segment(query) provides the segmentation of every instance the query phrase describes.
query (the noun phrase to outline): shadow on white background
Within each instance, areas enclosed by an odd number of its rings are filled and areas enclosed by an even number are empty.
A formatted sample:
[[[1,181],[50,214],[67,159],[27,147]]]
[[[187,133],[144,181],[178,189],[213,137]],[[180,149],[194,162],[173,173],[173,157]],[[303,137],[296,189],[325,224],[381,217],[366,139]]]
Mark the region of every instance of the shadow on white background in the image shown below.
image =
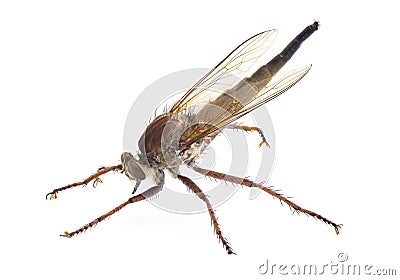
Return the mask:
[[[397,216],[399,142],[397,82],[398,42],[392,36],[397,33],[398,19],[395,7],[337,1],[332,5],[316,1],[293,4],[289,2],[248,1],[238,4],[204,1],[193,6],[174,2],[134,4],[127,2],[70,1],[64,4],[51,1],[15,1],[0,4],[0,76],[2,141],[1,220],[2,279],[40,278],[45,279],[112,279],[159,278],[192,279],[246,277],[265,279],[268,275],[260,275],[257,268],[267,260],[280,264],[330,264],[342,252],[348,254],[350,264],[371,264],[377,267],[398,269],[399,250]],[[345,225],[338,237],[329,226],[308,217],[292,215],[288,208],[264,193],[249,201],[249,189],[240,188],[233,198],[217,209],[220,225],[238,255],[228,256],[213,233],[207,213],[196,215],[176,215],[161,210],[148,203],[132,205],[77,238],[67,239],[57,236],[65,230],[74,230],[109,210],[129,197],[133,187],[123,175],[113,173],[103,177],[104,183],[94,189],[90,186],[62,193],[56,201],[45,201],[45,194],[55,188],[83,179],[101,166],[117,164],[121,153],[125,119],[136,95],[155,80],[171,72],[197,67],[212,67],[242,41],[263,30],[276,28],[280,33],[264,61],[278,53],[299,31],[317,19],[322,26],[301,48],[287,66],[286,71],[313,62],[313,69],[297,86],[267,106],[274,124],[276,140],[276,162],[269,182],[301,205]]]

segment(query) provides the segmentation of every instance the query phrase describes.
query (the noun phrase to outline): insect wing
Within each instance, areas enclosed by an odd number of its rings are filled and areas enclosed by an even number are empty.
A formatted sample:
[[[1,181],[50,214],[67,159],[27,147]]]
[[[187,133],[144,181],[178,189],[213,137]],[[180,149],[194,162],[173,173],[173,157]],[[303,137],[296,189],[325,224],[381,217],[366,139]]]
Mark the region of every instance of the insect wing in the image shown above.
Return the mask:
[[[209,116],[208,122],[213,125],[198,125],[196,130],[192,130],[190,134],[186,138],[182,146],[186,146],[187,147],[196,141],[210,134],[245,115],[275,98],[285,92],[293,86],[305,76],[311,68],[311,64],[299,69],[290,71],[286,73],[274,76],[267,86],[266,86],[258,92],[253,101],[245,105],[245,106],[231,114],[225,114],[224,119],[216,119],[220,115]]]
[[[190,89],[185,94],[181,99],[174,104],[170,111],[172,113],[177,113],[187,108],[207,103],[217,97],[222,92],[230,89],[233,85],[232,77],[235,77],[235,81],[243,78],[250,67],[256,62],[259,57],[267,51],[274,41],[277,34],[277,30],[269,30],[255,35],[245,41],[231,52],[231,53],[204,76]]]
[[[311,68],[311,64],[303,67],[299,69],[293,70],[283,74],[274,76],[271,81],[268,85],[258,92],[256,99],[242,109],[234,113],[231,118],[226,119],[220,123],[222,126],[227,124],[245,115],[275,98],[282,94],[292,87],[306,75]]]

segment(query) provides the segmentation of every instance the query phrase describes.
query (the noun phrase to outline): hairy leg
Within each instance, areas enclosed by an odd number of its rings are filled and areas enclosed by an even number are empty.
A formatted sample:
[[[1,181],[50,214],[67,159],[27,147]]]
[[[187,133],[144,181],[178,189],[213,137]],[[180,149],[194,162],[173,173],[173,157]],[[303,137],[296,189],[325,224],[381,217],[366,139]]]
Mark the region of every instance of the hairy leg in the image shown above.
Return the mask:
[[[325,223],[334,227],[336,234],[339,234],[339,230],[341,226],[314,212],[301,207],[288,199],[282,195],[267,187],[261,185],[245,178],[242,178],[214,171],[201,168],[196,166],[192,166],[193,170],[207,176],[221,180],[249,187],[253,187],[261,189],[263,191],[268,193],[274,197],[278,198],[280,201],[285,203],[295,210],[297,213],[301,212],[313,217],[324,222]]]
[[[206,203],[208,210],[210,216],[213,224],[215,233],[216,233],[218,238],[222,243],[228,254],[232,254],[234,252],[233,251],[226,239],[223,236],[214,211],[210,202],[206,196],[198,186],[190,179],[184,176],[180,175],[178,175],[178,179],[181,181],[192,191],[202,200]]]
[[[221,129],[219,129],[207,136],[203,147],[199,154],[201,154],[216,137],[217,136],[221,133],[223,129],[238,129],[246,131],[257,131],[260,136],[262,141],[258,144],[260,148],[264,143],[268,149],[270,146],[266,139],[266,138],[261,128],[255,127],[246,126],[242,125],[230,124],[226,126],[225,126]]]
[[[242,125],[231,124],[226,126],[225,125],[224,129],[238,129],[246,131],[257,131],[260,136],[262,141],[259,143],[259,147],[260,147],[264,144],[269,148],[270,146],[266,139],[266,138],[261,128],[255,127],[253,127]]]
[[[68,237],[72,237],[89,229],[96,225],[100,222],[104,220],[117,212],[129,204],[130,204],[144,200],[151,197],[155,195],[162,190],[162,186],[155,186],[139,194],[134,196],[130,198],[126,201],[105,214],[101,216],[80,228],[72,232],[65,232],[60,236]]]
[[[86,185],[93,180],[95,180],[93,185],[95,185],[102,182],[100,178],[98,177],[100,176],[111,171],[120,170],[122,170],[122,165],[115,165],[117,166],[106,167],[102,167],[98,169],[98,172],[92,175],[84,180],[80,182],[75,183],[59,188],[54,189],[54,190],[46,195],[46,199],[56,199],[57,197],[57,193],[71,188],[83,185],[84,186]]]

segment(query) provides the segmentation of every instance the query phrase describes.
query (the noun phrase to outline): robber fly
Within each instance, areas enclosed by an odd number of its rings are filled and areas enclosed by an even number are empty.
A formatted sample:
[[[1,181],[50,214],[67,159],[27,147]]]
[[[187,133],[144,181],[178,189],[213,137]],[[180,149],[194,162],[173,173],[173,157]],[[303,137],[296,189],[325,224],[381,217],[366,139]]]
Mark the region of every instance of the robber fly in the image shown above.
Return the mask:
[[[111,171],[120,171],[136,183],[133,194],[144,179],[150,176],[155,182],[154,186],[139,194],[134,195],[122,204],[73,232],[65,232],[61,236],[72,237],[83,232],[109,217],[129,204],[144,200],[153,196],[162,190],[164,183],[164,170],[181,181],[185,185],[206,204],[216,234],[228,254],[232,254],[233,250],[222,233],[210,201],[200,188],[189,178],[180,173],[179,168],[183,164],[203,175],[227,182],[238,184],[252,188],[258,188],[285,203],[296,212],[301,212],[320,220],[333,227],[337,235],[341,226],[312,211],[302,208],[274,190],[245,178],[238,177],[202,168],[196,164],[196,160],[216,136],[226,129],[237,129],[257,132],[260,136],[262,144],[268,145],[266,138],[260,128],[238,125],[234,121],[275,98],[293,86],[307,74],[310,69],[311,65],[277,76],[278,71],[287,63],[305,40],[319,28],[318,22],[314,22],[295,37],[283,50],[270,61],[259,68],[252,75],[246,75],[249,69],[262,54],[266,52],[273,42],[278,31],[271,30],[260,33],[249,38],[236,48],[224,59],[212,69],[192,87],[168,110],[155,118],[146,128],[138,142],[139,150],[135,155],[129,152],[124,152],[121,156],[121,164],[113,166],[100,168],[96,173],[82,181],[55,189],[45,197],[50,199],[56,198],[59,192],[91,182],[95,184],[102,182],[100,176]],[[235,84],[224,82],[228,76],[233,76],[240,78]],[[218,84],[220,90],[217,94],[212,88]]]

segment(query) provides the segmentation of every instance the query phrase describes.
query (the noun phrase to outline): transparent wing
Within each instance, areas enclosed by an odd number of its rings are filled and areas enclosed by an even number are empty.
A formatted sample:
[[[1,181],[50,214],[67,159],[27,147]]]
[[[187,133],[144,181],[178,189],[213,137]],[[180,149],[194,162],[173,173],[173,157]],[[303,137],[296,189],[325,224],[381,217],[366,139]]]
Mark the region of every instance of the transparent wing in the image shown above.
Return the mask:
[[[295,85],[299,81],[308,73],[312,66],[311,64],[303,67],[299,69],[293,70],[283,74],[275,76],[268,85],[261,90],[257,95],[257,98],[252,102],[239,111],[233,114],[233,118],[227,118],[220,124],[225,125],[245,115],[268,102],[282,94]]]
[[[272,44],[277,34],[277,30],[270,30],[255,35],[245,41],[231,52],[228,56],[212,69],[203,77],[190,89],[186,93],[181,99],[174,104],[170,111],[172,113],[177,113],[185,109],[195,105],[205,104],[217,96],[222,92],[224,92],[232,87],[234,82],[243,78],[247,71],[257,60],[261,55],[267,51]],[[235,80],[231,78],[235,76]]]
[[[268,84],[258,92],[252,102],[250,102],[241,108],[231,113],[225,113],[221,110],[221,114],[209,114],[206,123],[200,124],[197,125],[194,130],[190,131],[190,134],[185,136],[185,143],[181,146],[187,147],[196,141],[206,136],[219,129],[221,129],[226,125],[236,120],[252,111],[282,94],[293,86],[306,75],[311,68],[311,65],[307,65],[302,68],[279,75],[274,76]],[[235,95],[247,94],[247,92],[238,92],[240,93],[235,93]],[[246,88],[244,89],[247,91],[250,89]]]

